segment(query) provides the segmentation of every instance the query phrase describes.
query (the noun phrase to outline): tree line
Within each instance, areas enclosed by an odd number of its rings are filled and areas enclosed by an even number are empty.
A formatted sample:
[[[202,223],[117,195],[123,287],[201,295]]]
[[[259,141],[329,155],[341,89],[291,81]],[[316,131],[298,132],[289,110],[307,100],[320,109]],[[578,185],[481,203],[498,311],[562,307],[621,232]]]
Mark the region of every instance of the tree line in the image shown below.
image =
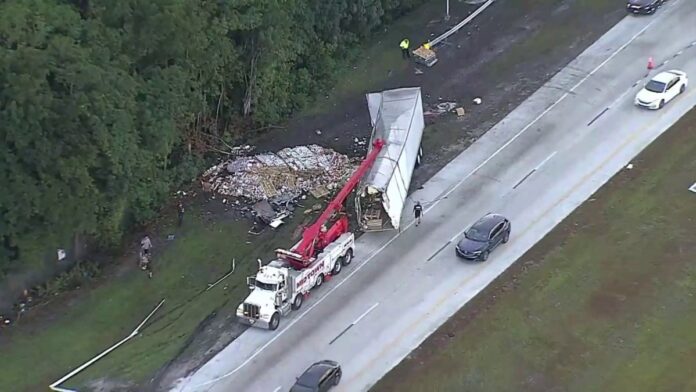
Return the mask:
[[[68,242],[77,233],[90,236],[103,244],[116,244],[127,227],[153,218],[173,187],[196,176],[207,151],[222,141],[238,140],[251,127],[277,122],[302,107],[328,86],[345,57],[345,50],[358,46],[374,31],[425,0],[5,0],[0,3],[0,265],[0,276]]]

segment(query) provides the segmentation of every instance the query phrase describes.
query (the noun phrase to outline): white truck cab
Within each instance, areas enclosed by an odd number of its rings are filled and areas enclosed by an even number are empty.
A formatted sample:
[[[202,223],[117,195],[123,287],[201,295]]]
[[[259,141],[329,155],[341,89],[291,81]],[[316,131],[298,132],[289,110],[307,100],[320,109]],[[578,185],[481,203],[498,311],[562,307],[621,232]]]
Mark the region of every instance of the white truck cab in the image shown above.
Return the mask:
[[[290,264],[281,258],[271,261],[267,266],[262,266],[254,277],[247,278],[247,282],[251,291],[247,298],[238,307],[236,312],[240,321],[247,324],[274,330],[279,326],[281,316],[285,316],[292,310],[296,310],[301,307],[305,297],[311,289],[322,285],[326,277],[337,274],[352,261],[354,242],[354,234],[349,232],[343,234],[336,240],[327,246],[306,268],[299,270],[294,269]]]

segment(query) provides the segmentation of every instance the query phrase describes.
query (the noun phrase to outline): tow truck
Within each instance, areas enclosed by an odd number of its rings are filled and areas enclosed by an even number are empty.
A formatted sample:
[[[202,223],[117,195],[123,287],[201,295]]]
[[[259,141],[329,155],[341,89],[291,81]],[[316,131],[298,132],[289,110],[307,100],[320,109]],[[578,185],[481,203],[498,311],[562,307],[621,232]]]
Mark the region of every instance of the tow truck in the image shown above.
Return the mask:
[[[385,144],[383,139],[375,139],[366,157],[315,222],[304,230],[300,241],[289,250],[276,249],[276,258],[265,266],[260,263],[258,271],[254,277],[247,278],[247,284],[251,291],[247,298],[238,306],[236,313],[241,322],[253,326],[276,330],[280,324],[280,318],[295,310],[299,310],[311,289],[321,286],[327,278],[340,273],[343,268],[351,263],[354,252],[355,236],[349,229],[349,221],[344,209],[344,202],[360,182],[362,178],[371,168]],[[327,228],[330,221],[334,222]]]

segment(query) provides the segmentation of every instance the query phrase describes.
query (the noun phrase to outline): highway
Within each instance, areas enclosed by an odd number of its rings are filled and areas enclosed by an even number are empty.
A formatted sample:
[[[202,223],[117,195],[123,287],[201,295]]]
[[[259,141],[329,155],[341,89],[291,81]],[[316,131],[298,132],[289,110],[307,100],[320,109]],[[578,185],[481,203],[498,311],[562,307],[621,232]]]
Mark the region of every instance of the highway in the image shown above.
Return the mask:
[[[176,391],[234,391],[265,392],[287,391],[306,366],[320,359],[334,359],[343,366],[343,378],[336,391],[366,391],[457,310],[493,280],[556,225],[696,103],[696,1],[672,0],[652,17],[627,17],[434,177],[411,197],[426,206],[422,225],[414,226],[408,205],[405,212],[409,217],[400,233],[367,234],[358,239],[355,262],[314,293],[301,310],[282,320],[278,331],[249,329],[198,371],[172,388]],[[455,257],[454,245],[464,229],[487,212],[502,213],[512,221],[511,241],[497,249],[485,263],[467,262]],[[691,87],[660,111],[647,111],[633,107],[633,97],[644,82],[648,57],[652,55],[658,68],[651,72],[674,68],[685,70],[692,78]]]

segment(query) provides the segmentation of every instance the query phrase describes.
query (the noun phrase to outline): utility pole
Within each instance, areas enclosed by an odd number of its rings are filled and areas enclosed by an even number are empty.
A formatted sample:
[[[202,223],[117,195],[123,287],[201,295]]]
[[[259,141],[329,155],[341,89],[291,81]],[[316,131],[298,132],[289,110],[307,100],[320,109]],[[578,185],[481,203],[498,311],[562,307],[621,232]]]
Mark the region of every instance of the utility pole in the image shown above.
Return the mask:
[[[449,11],[450,7],[449,8],[450,3],[449,0],[446,0],[446,12],[445,21],[448,21],[450,19],[450,15]]]

